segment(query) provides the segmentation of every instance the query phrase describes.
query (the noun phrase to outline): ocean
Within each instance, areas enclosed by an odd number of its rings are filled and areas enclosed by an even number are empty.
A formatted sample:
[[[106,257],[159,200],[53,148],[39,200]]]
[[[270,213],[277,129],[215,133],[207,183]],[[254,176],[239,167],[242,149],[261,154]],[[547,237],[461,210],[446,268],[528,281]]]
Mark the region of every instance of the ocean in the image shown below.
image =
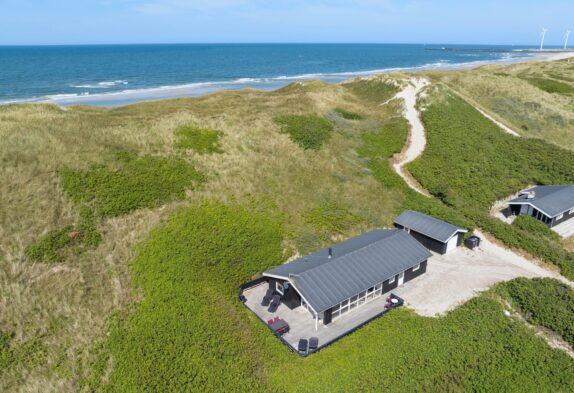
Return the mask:
[[[0,46],[0,103],[27,102],[52,102],[62,105],[79,105],[118,106],[140,101],[207,94],[218,90],[250,88],[273,90],[296,81],[318,79],[330,82],[340,82],[354,77],[395,70],[447,69],[469,67],[485,63],[518,61],[533,55],[519,51],[517,47],[395,44],[167,44],[163,45],[31,46]]]

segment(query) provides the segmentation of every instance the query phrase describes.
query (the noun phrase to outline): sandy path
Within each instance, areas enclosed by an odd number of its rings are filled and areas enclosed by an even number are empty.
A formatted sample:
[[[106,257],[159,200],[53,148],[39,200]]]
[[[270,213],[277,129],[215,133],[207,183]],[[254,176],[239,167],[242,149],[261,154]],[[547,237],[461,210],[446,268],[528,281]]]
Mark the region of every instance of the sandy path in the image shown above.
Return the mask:
[[[410,126],[410,131],[408,140],[406,146],[398,156],[393,164],[394,169],[405,181],[414,190],[426,196],[431,196],[412,176],[404,167],[407,164],[418,158],[424,151],[426,144],[426,138],[424,126],[420,118],[420,115],[416,107],[417,99],[418,94],[430,83],[425,79],[412,78],[406,87],[393,98],[403,99],[404,111],[404,115]]]

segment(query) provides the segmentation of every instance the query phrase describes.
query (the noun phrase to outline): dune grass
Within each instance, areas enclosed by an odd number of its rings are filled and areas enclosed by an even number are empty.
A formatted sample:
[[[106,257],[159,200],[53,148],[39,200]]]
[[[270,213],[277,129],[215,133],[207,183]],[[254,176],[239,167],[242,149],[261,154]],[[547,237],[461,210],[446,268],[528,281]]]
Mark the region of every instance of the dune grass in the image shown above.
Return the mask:
[[[486,294],[441,319],[423,318],[399,309],[313,357],[302,359],[293,356],[237,301],[237,286],[257,273],[292,256],[374,228],[392,225],[392,218],[404,208],[416,209],[469,228],[473,221],[439,201],[422,196],[409,189],[389,165],[390,156],[400,151],[407,135],[400,102],[381,105],[398,91],[388,75],[334,85],[317,82],[297,83],[274,92],[224,92],[204,97],[144,103],[116,109],[81,107],[64,110],[51,105],[19,105],[0,108],[0,200],[7,201],[9,209],[0,209],[0,329],[7,338],[1,354],[9,359],[0,370],[0,391],[155,390],[213,390],[349,391],[381,389],[412,390],[489,391],[505,385],[524,392],[542,387],[552,391],[572,391],[572,360],[551,349],[525,327],[506,318],[498,301]],[[85,220],[82,205],[91,210],[101,241],[95,246],[65,246],[60,264],[30,263],[23,250],[41,235],[68,226],[79,229]],[[273,118],[282,115],[324,117],[339,107],[362,113],[364,120],[336,122],[318,149],[305,149],[279,133]],[[182,181],[190,163],[174,142],[174,129],[193,123],[225,134],[219,141],[223,154],[193,154],[193,178]],[[163,187],[157,173],[172,174],[167,190],[149,190],[159,198],[135,198],[145,186]],[[337,228],[327,217],[344,217],[348,224]],[[192,187],[197,172],[206,177],[201,187]],[[71,167],[70,186],[59,174]],[[109,179],[121,179],[134,187],[118,186]],[[129,156],[115,155],[118,151],[130,152]]]
[[[216,130],[207,128],[203,128],[193,125],[179,126],[174,132],[176,140],[174,145],[178,148],[183,149],[191,149],[200,154],[204,154],[221,153],[220,140],[223,132]]]
[[[565,250],[557,239],[545,231],[541,237],[539,231],[526,224],[508,225],[490,216],[489,211],[492,204],[532,184],[570,184],[574,182],[574,153],[537,139],[518,139],[502,132],[496,126],[463,100],[443,90],[437,90],[423,114],[423,120],[428,133],[428,143],[423,155],[407,167],[422,185],[434,195],[463,214],[477,225],[486,229],[509,246],[523,249],[558,266],[565,277],[574,278],[574,254]]]
[[[554,61],[552,62],[527,63],[499,66],[487,66],[467,71],[443,72],[432,72],[427,75],[437,82],[444,83],[470,101],[472,101],[495,118],[525,137],[543,139],[564,148],[574,149],[574,113],[572,109],[574,102],[574,86],[571,82],[574,78],[574,68],[566,61]]]
[[[349,237],[371,228],[390,225],[393,215],[400,207],[401,194],[397,190],[387,189],[373,179],[353,150],[359,143],[363,127],[372,129],[401,109],[394,103],[382,107],[354,96],[348,87],[318,83],[300,83],[279,91],[266,93],[253,91],[225,92],[198,98],[152,102],[111,109],[80,107],[63,109],[45,104],[0,106],[0,199],[4,204],[0,210],[0,329],[10,337],[11,352],[16,360],[0,371],[0,391],[79,391],[79,381],[86,379],[99,358],[99,343],[107,335],[109,318],[115,311],[127,309],[139,295],[132,291],[128,263],[137,254],[133,246],[144,239],[152,228],[170,217],[174,211],[202,198],[216,198],[229,202],[257,203],[271,206],[285,215],[286,236],[283,245],[288,256],[306,246],[308,251],[324,246],[329,241],[304,219],[304,213],[319,206],[328,198],[354,207],[353,213],[361,217],[361,222],[347,229],[342,236]],[[76,203],[65,190],[60,172],[68,168],[81,179],[93,179],[93,168],[102,168],[99,173],[108,176],[102,184],[134,172],[140,186],[152,178],[158,188],[165,187],[150,169],[158,162],[169,163],[162,168],[175,169],[172,160],[189,162],[187,155],[174,146],[174,130],[190,123],[225,133],[219,142],[223,154],[193,154],[193,167],[207,178],[200,187],[193,187],[193,180],[183,187],[186,197],[181,199],[180,187],[173,199],[164,200],[162,190],[148,190],[164,201],[157,203],[144,196],[145,203],[131,196],[141,193],[141,188],[86,186],[80,180]],[[318,151],[302,149],[277,131],[273,118],[283,113],[303,115],[330,113],[334,107],[359,108],[367,119],[338,126]],[[74,242],[60,249],[60,263],[33,263],[25,254],[26,247],[51,231],[70,227],[82,233],[82,243],[86,239],[88,221],[101,241],[87,245]],[[132,160],[126,163],[116,156],[117,151],[129,152]],[[145,162],[149,174],[142,177],[138,167]],[[94,215],[91,221],[83,217],[84,206]],[[41,357],[41,362],[32,361],[35,349]],[[106,361],[100,361],[100,368],[108,370]]]

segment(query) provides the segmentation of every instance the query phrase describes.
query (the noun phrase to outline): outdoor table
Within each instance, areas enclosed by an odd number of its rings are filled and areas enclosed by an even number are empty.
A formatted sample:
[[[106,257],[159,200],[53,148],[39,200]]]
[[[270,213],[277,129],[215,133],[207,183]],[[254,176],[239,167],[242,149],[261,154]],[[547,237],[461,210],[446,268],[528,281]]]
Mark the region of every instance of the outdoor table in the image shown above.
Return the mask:
[[[275,322],[270,325],[269,325],[273,332],[277,334],[282,334],[286,333],[289,329],[289,326],[287,322],[283,320],[278,320],[280,321]]]
[[[391,301],[392,304],[397,304],[399,302],[398,299],[394,298],[392,298]]]

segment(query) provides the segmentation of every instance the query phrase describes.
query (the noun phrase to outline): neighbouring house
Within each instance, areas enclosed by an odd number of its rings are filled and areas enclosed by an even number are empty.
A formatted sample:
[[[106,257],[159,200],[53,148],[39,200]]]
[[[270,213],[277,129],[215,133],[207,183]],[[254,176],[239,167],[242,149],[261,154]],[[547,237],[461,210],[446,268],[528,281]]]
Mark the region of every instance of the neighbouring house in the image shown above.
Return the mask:
[[[394,223],[396,227],[405,231],[413,237],[428,249],[441,254],[446,254],[462,244],[464,235],[467,230],[419,212],[407,210],[395,219]]]
[[[272,269],[263,273],[270,289],[281,296],[281,302],[291,310],[301,308],[308,311],[308,315],[314,319],[315,331],[320,321],[325,326],[339,319],[347,318],[346,314],[369,303],[383,294],[426,272],[427,261],[432,255],[427,249],[404,231],[394,230],[374,230]],[[382,302],[377,312],[384,309]]]
[[[543,222],[551,228],[563,223],[568,220],[574,218],[574,185],[551,185],[549,186],[536,186],[520,193],[518,197],[509,201],[508,203],[511,213],[515,215],[527,215]]]

